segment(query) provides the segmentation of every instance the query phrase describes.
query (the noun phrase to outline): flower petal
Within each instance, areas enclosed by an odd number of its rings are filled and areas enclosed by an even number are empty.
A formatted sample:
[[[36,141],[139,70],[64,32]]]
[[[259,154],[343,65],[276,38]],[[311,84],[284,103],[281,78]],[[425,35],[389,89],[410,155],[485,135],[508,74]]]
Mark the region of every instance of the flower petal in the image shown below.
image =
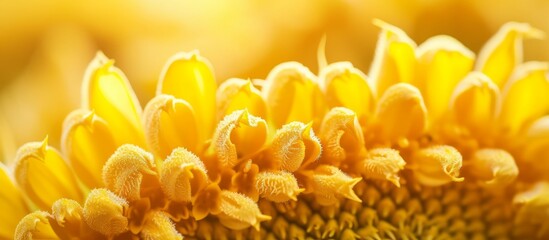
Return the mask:
[[[241,194],[234,192],[224,190],[221,193],[220,215],[216,215],[224,226],[234,230],[239,230],[247,228],[251,226],[258,230],[262,221],[271,220],[271,217],[266,215],[261,214],[258,205],[251,199]]]
[[[361,127],[358,121],[357,115],[352,111],[346,108],[341,107],[337,107],[330,110],[325,116],[321,126],[319,135],[323,148],[322,162],[336,166],[339,166],[339,163],[347,158],[347,155],[355,156],[365,151],[364,144],[364,139]]]
[[[406,163],[397,150],[389,148],[375,148],[370,150],[369,151],[367,157],[359,163],[358,168],[362,175],[366,178],[378,179],[387,180],[400,187],[400,178],[397,173],[405,168]]]
[[[74,239],[78,238],[89,239],[95,239],[104,237],[97,232],[93,230],[85,223],[83,215],[83,209],[79,203],[73,200],[63,198],[56,201],[52,206],[52,218],[56,221],[51,221],[51,226],[57,235],[63,239],[67,239],[71,238]]]
[[[58,151],[48,146],[47,138],[42,142],[34,142],[25,144],[18,150],[15,165],[15,177],[16,181],[21,188],[40,209],[50,209],[51,206],[57,199],[65,197],[79,201],[83,201],[83,195],[71,170],[63,159]]]
[[[417,88],[407,83],[398,83],[387,89],[378,102],[377,108],[374,116],[375,126],[379,132],[378,138],[382,141],[397,141],[402,138],[417,138],[423,133],[427,125],[427,121],[426,117],[427,111],[421,94]]]
[[[161,186],[163,191],[168,199],[175,201],[183,201],[190,202],[195,195],[201,190],[206,187],[209,181],[207,174],[207,171],[202,161],[194,154],[183,148],[175,148],[173,151],[163,163],[159,173]]]
[[[259,192],[261,197],[265,198],[270,201],[277,202],[285,202],[290,200],[297,201],[297,195],[305,190],[299,188],[297,180],[293,174],[285,171],[278,171],[276,172],[260,172],[257,176],[256,180],[255,185]]]
[[[304,168],[318,159],[321,152],[321,145],[319,139],[315,136],[310,123],[306,125],[299,122],[292,122],[285,125],[280,129],[276,133],[269,149],[271,157],[268,164],[273,165],[264,167],[280,170],[284,170],[290,172],[294,172],[301,168]]]
[[[365,123],[370,115],[373,113],[374,103],[374,96],[365,74],[356,68],[349,62],[337,62],[329,65],[320,72],[319,79],[319,85],[326,98],[327,104],[330,107],[336,107],[340,106],[348,108],[356,113],[361,123]]]
[[[458,40],[448,36],[436,36],[429,39],[419,46],[417,50],[418,61],[417,76],[418,85],[422,93],[431,119],[436,120],[442,116],[448,109],[448,105],[452,92],[457,84],[472,68],[475,57],[474,53],[461,44]]]
[[[111,191],[129,201],[138,200],[141,196],[141,188],[144,176],[146,175],[156,175],[155,168],[156,170],[153,155],[134,145],[126,144],[119,147],[116,151],[107,161],[103,169],[103,180],[107,188]]]
[[[52,216],[48,213],[43,211],[35,211],[37,212],[30,213],[21,219],[15,230],[15,235],[14,239],[19,240],[45,239],[56,239],[58,238],[52,229],[50,225],[49,220]]]
[[[92,188],[103,186],[101,175],[103,166],[106,161],[115,150],[117,146],[114,137],[110,128],[106,122],[92,111],[84,110],[77,110],[70,113],[65,119],[63,124],[62,145],[62,152],[67,156],[72,166],[79,177],[87,187]]]
[[[549,112],[549,100],[546,99],[549,94],[549,63],[529,62],[518,66],[503,90],[501,103],[498,108],[497,113],[499,124],[504,134],[514,135],[526,125]]]
[[[415,152],[412,158],[412,168],[414,171],[414,175],[421,184],[429,186],[439,186],[453,181],[456,182],[460,182],[464,180],[462,177],[459,177],[460,170],[462,165],[462,157],[458,150],[450,146],[438,145],[421,149]]]
[[[204,143],[206,138],[201,131],[200,126],[194,108],[187,102],[169,95],[162,94],[155,97],[146,105],[144,112],[144,119],[145,133],[147,141],[152,150],[162,158],[167,157],[175,147],[183,147],[193,152],[198,152]]]
[[[309,69],[297,62],[287,62],[278,65],[270,72],[264,83],[262,90],[262,94],[266,102],[272,122],[274,127],[278,128],[285,124],[293,121],[308,122],[320,118],[323,114],[325,110],[324,104],[320,89],[317,85],[317,80],[315,75],[311,73]]]
[[[266,142],[268,133],[267,125],[265,121],[248,113],[247,110],[238,110],[226,116],[219,124],[212,139],[212,144],[210,145],[209,152],[217,157],[217,160],[221,165],[217,167],[232,167],[236,165],[239,159],[251,156],[261,150]]]
[[[142,239],[153,240],[158,240],[162,239],[171,240],[183,239],[183,237],[176,229],[174,223],[170,219],[167,214],[160,211],[155,211],[150,214],[148,220],[144,223],[143,228],[140,234]]]
[[[518,158],[521,162],[518,162],[520,169],[527,168],[528,175],[523,177],[532,177],[536,178],[541,175],[544,179],[549,180],[549,165],[541,163],[549,159],[549,116],[545,116],[537,120],[529,126],[521,138],[524,141],[515,147],[520,150],[520,154]]]
[[[263,119],[267,119],[267,107],[265,101],[262,97],[260,91],[254,86],[250,80],[245,80],[236,78],[232,78],[222,82],[218,89],[216,97],[217,103],[217,120],[221,120],[225,116],[237,110],[247,109],[250,114],[257,116]]]
[[[547,210],[549,207],[549,183],[545,182],[539,182],[526,191],[518,194],[514,197],[513,202],[519,206],[515,220],[515,226],[533,226],[537,231],[533,234],[529,233],[538,239],[547,238],[549,235],[549,228],[548,224],[549,218],[549,213]]]
[[[9,239],[14,239],[14,230],[19,222],[29,211],[29,210],[24,201],[21,193],[14,183],[8,175],[8,171],[2,162],[0,165],[0,186],[2,186],[2,190],[0,192],[0,212],[9,217],[4,218],[0,227],[0,238]]]
[[[415,52],[416,44],[407,36],[405,32],[398,28],[382,21],[377,19],[375,19],[373,23],[382,29],[377,44],[374,59],[372,63],[369,75],[375,85],[377,96],[381,96],[389,87],[399,82],[412,83],[414,79],[416,60]]]
[[[541,31],[536,29],[525,23],[509,22],[501,27],[499,31],[483,46],[480,52],[475,66],[475,70],[481,71],[494,81],[494,83],[501,88],[505,85],[514,68],[522,62],[522,38],[540,38],[544,35]]]
[[[519,174],[519,170],[512,155],[504,150],[498,149],[480,149],[475,152],[469,162],[470,166],[472,169],[471,173],[480,180],[484,181],[489,186],[505,186],[513,182]]]
[[[89,227],[107,236],[115,236],[128,230],[128,219],[125,217],[124,212],[128,207],[128,203],[124,199],[105,189],[94,189],[89,194],[85,202],[83,210],[83,215],[86,222]]]
[[[450,107],[453,119],[459,124],[470,128],[472,133],[479,133],[480,136],[487,132],[487,125],[490,126],[494,119],[497,101],[500,96],[499,88],[485,75],[479,72],[471,72],[457,85],[452,95],[450,102]]]
[[[141,116],[141,106],[125,75],[117,68],[113,66],[114,61],[107,59],[100,51],[95,58],[88,66],[82,87],[83,97],[82,101],[84,109],[89,109],[106,121],[112,129],[116,129],[117,133],[114,137],[118,145],[129,143],[144,147],[145,143],[142,129]]]
[[[215,98],[217,85],[212,67],[208,60],[199,55],[197,51],[187,53],[181,52],[170,58],[164,67],[157,88],[157,95],[166,94],[174,96],[175,98],[184,100],[190,104],[195,111],[201,131],[203,131],[206,136],[210,136],[214,128],[216,115],[215,116],[216,106]]]

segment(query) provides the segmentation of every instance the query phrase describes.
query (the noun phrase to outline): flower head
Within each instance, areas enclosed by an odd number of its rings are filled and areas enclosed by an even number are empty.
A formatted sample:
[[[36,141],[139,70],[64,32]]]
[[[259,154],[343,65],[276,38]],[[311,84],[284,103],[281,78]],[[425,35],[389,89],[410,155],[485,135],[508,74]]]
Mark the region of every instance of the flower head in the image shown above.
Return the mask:
[[[19,151],[14,172],[17,185],[1,192],[17,210],[7,226],[11,226],[28,211],[19,192],[30,199],[38,210],[22,217],[15,231],[16,239],[48,237],[79,238],[209,239],[463,239],[514,238],[541,239],[549,237],[549,175],[543,161],[549,160],[549,76],[547,63],[522,61],[521,38],[539,36],[540,32],[526,24],[508,23],[490,40],[477,57],[457,40],[448,36],[436,36],[419,45],[395,26],[376,20],[381,32],[373,64],[368,76],[347,62],[327,64],[325,59],[318,60],[323,66],[318,76],[301,64],[294,62],[280,64],[263,80],[230,79],[217,86],[211,64],[196,52],[177,54],[168,61],[160,77],[156,95],[143,110],[123,73],[101,53],[89,66],[84,82],[82,108],[68,115],[64,125],[62,154],[49,146],[46,142],[25,144]],[[1,181],[11,183],[6,176]]]

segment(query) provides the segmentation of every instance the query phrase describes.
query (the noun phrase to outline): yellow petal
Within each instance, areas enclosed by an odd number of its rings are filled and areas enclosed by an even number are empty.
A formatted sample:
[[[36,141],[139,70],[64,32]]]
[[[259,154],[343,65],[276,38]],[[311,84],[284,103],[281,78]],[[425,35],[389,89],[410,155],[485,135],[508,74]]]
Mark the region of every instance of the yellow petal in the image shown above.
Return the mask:
[[[107,59],[100,51],[95,58],[89,65],[86,71],[82,90],[83,94],[83,108],[91,110],[107,122],[111,129],[116,129],[117,134],[114,137],[118,145],[129,143],[144,147],[145,143],[142,129],[141,116],[141,107],[138,100],[125,75],[117,68],[113,66],[114,61]]]
[[[168,60],[161,74],[157,89],[157,95],[164,94],[171,95],[178,99],[181,99],[189,103],[195,111],[201,130],[205,136],[210,136],[214,128],[216,115],[215,116],[216,106],[215,98],[217,85],[212,67],[208,60],[200,56],[198,52],[194,51],[188,53],[182,52],[175,55]]]
[[[498,149],[480,149],[475,152],[469,162],[472,170],[472,174],[484,182],[489,186],[505,186],[513,182],[519,174],[519,170],[512,155],[504,150]]]
[[[501,27],[499,31],[483,46],[480,52],[475,66],[475,70],[481,71],[494,81],[500,88],[504,86],[515,67],[522,62],[523,55],[522,40],[524,37],[529,38],[541,38],[544,34],[539,30],[535,29],[528,24],[523,23],[509,22]]]
[[[549,219],[549,213],[547,210],[549,207],[549,183],[545,182],[541,182],[536,184],[528,190],[518,194],[514,197],[513,202],[519,206],[517,214],[515,218],[515,225],[519,227],[523,226],[526,227],[533,227],[538,230],[533,235],[540,239],[549,236],[549,227],[548,223]]]
[[[51,227],[49,221],[51,217],[49,213],[42,211],[37,211],[27,215],[20,221],[15,230],[15,235],[14,239],[19,240],[45,239],[59,239],[54,232]]]
[[[487,126],[490,126],[493,121],[495,113],[497,101],[501,95],[498,88],[485,74],[478,72],[470,72],[456,87],[450,101],[450,107],[452,111],[452,116],[458,124],[469,127],[474,134],[478,132],[485,133],[487,130]]]
[[[350,109],[356,113],[361,123],[364,123],[373,112],[374,104],[374,96],[365,74],[356,68],[349,62],[340,62],[331,64],[320,72],[319,79],[319,85],[326,98],[328,107],[336,107],[341,106]]]
[[[407,36],[405,32],[398,28],[375,18],[374,24],[382,29],[376,47],[375,55],[370,70],[369,75],[375,85],[376,93],[377,96],[381,96],[389,87],[399,82],[412,83],[414,79],[416,60],[415,52],[416,44]]]
[[[270,201],[277,202],[285,202],[290,200],[297,201],[297,195],[304,190],[299,188],[297,180],[293,174],[288,172],[282,171],[278,171],[276,172],[260,172],[257,176],[255,186],[258,190],[261,196],[261,197],[265,198]]]
[[[101,175],[102,169],[104,164],[111,154],[115,151],[117,146],[115,142],[114,137],[111,130],[106,122],[92,111],[84,110],[77,110],[70,113],[65,119],[63,124],[62,145],[62,151],[68,158],[72,166],[79,177],[87,187],[92,188],[103,186]]]
[[[459,177],[460,170],[462,166],[462,157],[458,150],[450,146],[441,145],[437,145],[418,150],[414,154],[412,158],[413,164],[414,175],[421,184],[429,186],[439,186],[453,181],[455,182],[459,182],[463,181],[463,177]]]
[[[347,155],[356,155],[364,151],[364,139],[361,127],[358,121],[357,115],[352,111],[346,108],[341,107],[337,107],[330,110],[325,116],[321,126],[319,134],[323,149],[322,161],[338,167],[340,162],[346,159]]]
[[[317,84],[317,80],[315,75],[311,73],[309,69],[297,62],[287,62],[278,65],[270,72],[264,83],[262,90],[262,94],[266,102],[272,122],[274,127],[278,128],[285,124],[293,121],[308,122],[320,118],[324,111],[324,104],[321,92]]]
[[[51,205],[59,198],[69,198],[78,201],[83,201],[83,195],[72,172],[58,151],[48,146],[47,138],[42,142],[34,142],[23,145],[18,151],[15,164],[15,178],[18,184],[21,188],[30,198],[36,205],[42,209],[50,209]]]
[[[502,100],[497,113],[499,124],[504,134],[513,134],[522,129],[525,125],[530,123],[549,112],[549,102],[547,98],[549,95],[549,63],[529,62],[518,66],[508,82],[502,92]]]
[[[151,154],[134,145],[125,144],[119,147],[116,151],[107,161],[104,166],[102,175],[105,186],[111,191],[129,201],[140,199],[141,195],[141,186],[145,175],[156,175],[154,159]]]
[[[254,116],[248,113],[247,110],[238,110],[226,116],[219,124],[212,139],[212,141],[209,152],[214,154],[221,165],[218,167],[232,167],[236,165],[239,159],[251,156],[261,150],[266,142],[268,131],[266,123],[263,119]]]
[[[526,170],[529,174],[526,176],[538,177],[540,173],[545,179],[549,180],[549,166],[546,164],[541,164],[541,160],[549,159],[549,116],[545,116],[537,120],[528,127],[521,139],[525,139],[517,148],[521,150],[519,159],[523,165],[527,165],[530,169]],[[523,168],[527,166],[519,166]]]
[[[197,193],[199,191],[206,187],[208,183],[207,171],[202,161],[194,154],[183,148],[175,148],[173,151],[163,163],[159,173],[161,186],[168,199],[175,201],[185,201],[190,202]]]
[[[442,116],[448,109],[448,105],[453,91],[457,83],[462,80],[465,76],[472,68],[475,57],[474,53],[461,44],[458,40],[448,36],[436,36],[429,39],[419,46],[417,50],[418,61],[417,78],[419,88],[423,95],[428,112],[431,119],[436,120]]]
[[[353,190],[353,187],[363,179],[361,178],[353,178],[344,173],[339,169],[333,166],[325,165],[321,165],[316,168],[312,176],[312,193],[315,194],[315,201],[322,205],[327,206],[335,204],[339,202],[339,197],[343,197],[358,202],[362,202],[362,201]]]
[[[375,123],[378,128],[380,141],[397,141],[402,138],[416,138],[423,134],[427,124],[426,113],[426,108],[421,94],[418,89],[411,85],[406,83],[399,83],[390,87],[383,95],[378,102],[377,108],[375,114]]]
[[[258,205],[251,199],[241,194],[225,190],[221,192],[221,202],[220,207],[221,213],[217,217],[224,226],[234,230],[239,230],[247,228],[251,226],[258,230],[262,221],[271,220],[271,217],[266,215],[261,214]]]
[[[172,240],[183,239],[183,237],[176,229],[174,223],[170,219],[167,214],[160,211],[155,211],[149,214],[149,218],[144,224],[143,228],[140,234],[142,239],[151,240],[161,240],[165,239],[168,240]]]
[[[218,88],[216,97],[217,103],[217,120],[221,120],[225,116],[237,110],[247,109],[250,114],[257,116],[263,119],[267,119],[267,107],[265,101],[262,97],[260,91],[254,86],[250,80],[245,80],[236,78],[232,78],[223,82]]]
[[[93,230],[85,223],[83,215],[83,209],[79,203],[73,200],[63,198],[56,201],[52,206],[52,218],[56,221],[52,222],[51,226],[57,235],[63,239],[68,239],[70,238],[75,239],[79,238],[86,239],[96,239],[102,237],[99,233]]]
[[[290,172],[294,172],[300,168],[304,168],[318,159],[321,152],[321,147],[319,139],[315,136],[310,123],[306,125],[299,122],[293,122],[283,126],[282,128],[277,131],[271,144],[269,151],[272,157],[269,160],[275,169],[280,170],[284,170]]]
[[[197,153],[207,137],[202,134],[199,123],[194,108],[187,102],[169,95],[162,94],[155,97],[147,104],[143,113],[146,139],[152,150],[162,158],[168,156],[175,147],[184,147],[189,150]]]
[[[29,211],[18,188],[14,184],[8,175],[7,170],[3,163],[0,163],[0,185],[2,188],[0,191],[0,212],[7,216],[3,218],[2,223],[0,226],[0,238],[7,239],[14,239],[14,230],[19,222]]]
[[[358,167],[364,177],[367,178],[387,180],[400,187],[400,177],[398,176],[398,172],[405,168],[405,162],[397,150],[389,148],[376,148],[369,150],[367,157],[361,162]]]
[[[89,227],[107,236],[114,236],[127,231],[128,221],[123,212],[128,208],[128,203],[124,199],[105,189],[94,189],[89,194],[85,202],[83,210],[83,215],[86,222]]]

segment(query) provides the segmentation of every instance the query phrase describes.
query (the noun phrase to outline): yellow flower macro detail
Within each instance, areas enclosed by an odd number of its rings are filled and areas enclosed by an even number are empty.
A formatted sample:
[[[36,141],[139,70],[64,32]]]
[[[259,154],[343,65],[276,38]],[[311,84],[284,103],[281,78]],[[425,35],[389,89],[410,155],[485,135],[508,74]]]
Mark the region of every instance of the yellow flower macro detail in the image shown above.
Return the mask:
[[[0,169],[0,209],[8,214],[0,228],[0,238],[31,239],[53,238],[70,239],[448,239],[549,239],[549,117],[549,64],[545,62],[522,62],[522,38],[540,38],[542,33],[525,23],[507,23],[488,41],[477,56],[453,37],[435,36],[418,45],[400,29],[379,20],[374,20],[381,32],[370,72],[365,74],[348,62],[327,64],[322,46],[319,51],[321,69],[315,74],[298,62],[281,63],[263,80],[228,79],[218,86],[211,64],[196,52],[178,53],[168,61],[160,76],[155,97],[142,108],[124,74],[100,52],[90,64],[84,78],[82,106],[67,116],[63,125],[61,152],[49,146],[47,141],[28,143],[19,149],[13,171],[2,165]]]

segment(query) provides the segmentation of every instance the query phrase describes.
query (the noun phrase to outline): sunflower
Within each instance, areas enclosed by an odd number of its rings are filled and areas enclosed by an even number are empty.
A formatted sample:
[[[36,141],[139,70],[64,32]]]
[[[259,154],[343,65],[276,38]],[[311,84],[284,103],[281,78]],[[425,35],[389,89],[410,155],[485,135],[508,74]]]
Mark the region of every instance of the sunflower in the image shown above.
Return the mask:
[[[547,62],[522,62],[522,38],[542,36],[541,32],[523,23],[507,23],[486,44],[477,56],[453,37],[436,35],[418,46],[402,30],[376,19],[381,31],[369,77],[348,62],[326,63],[323,48],[319,48],[320,73],[316,75],[298,62],[283,63],[275,67],[265,79],[228,79],[217,86],[211,65],[196,52],[175,54],[166,64],[161,74],[156,96],[142,108],[123,73],[100,52],[90,64],[84,77],[82,107],[69,114],[64,121],[61,152],[47,145],[47,140],[25,144],[18,151],[11,181],[11,171],[2,166],[0,173],[2,210],[9,216],[0,228],[1,237],[10,237],[15,228],[15,239],[51,238],[78,239],[330,239],[541,239],[549,237],[549,177],[544,163],[549,157],[549,79]]]

